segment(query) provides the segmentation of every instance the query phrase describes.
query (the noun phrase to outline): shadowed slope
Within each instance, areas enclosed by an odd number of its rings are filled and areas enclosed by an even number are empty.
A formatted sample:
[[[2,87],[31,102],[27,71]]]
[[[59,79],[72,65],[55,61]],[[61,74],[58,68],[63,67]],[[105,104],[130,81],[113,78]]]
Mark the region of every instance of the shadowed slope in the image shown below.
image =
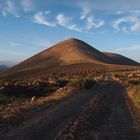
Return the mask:
[[[104,52],[104,54],[112,60],[113,64],[127,65],[134,65],[132,66],[140,65],[139,63],[131,59],[126,57],[119,54],[114,53]]]
[[[40,74],[45,72],[46,73],[51,73],[52,71],[56,73],[60,72],[66,68],[65,66],[76,66],[80,64],[84,64],[85,66],[90,63],[91,66],[92,64],[92,68],[94,68],[97,70],[95,71],[100,71],[100,69],[104,69],[105,71],[105,66],[107,71],[108,67],[111,64],[116,64],[121,65],[121,64],[133,65],[137,65],[139,64],[134,61],[129,61],[132,63],[129,63],[128,60],[126,64],[124,59],[123,64],[122,61],[122,60],[117,59],[101,52],[84,42],[80,40],[72,38],[71,38],[57,44],[46,50],[28,59],[12,68],[11,68],[2,74],[1,73],[0,77],[7,77],[12,75],[13,78],[16,74],[16,78],[17,77],[29,75],[34,75],[32,74],[38,73]],[[70,70],[74,68],[74,67],[72,67],[68,69]],[[115,67],[114,70],[116,67],[115,65]]]
[[[39,64],[43,64],[45,62],[47,65],[49,61],[50,62],[54,64],[58,63],[61,64],[72,64],[84,62],[107,62],[111,62],[108,57],[101,52],[95,49],[89,45],[82,41],[77,39],[70,38],[70,39],[64,41],[59,43],[44,51],[28,59],[15,67],[17,68],[26,67],[35,65]]]

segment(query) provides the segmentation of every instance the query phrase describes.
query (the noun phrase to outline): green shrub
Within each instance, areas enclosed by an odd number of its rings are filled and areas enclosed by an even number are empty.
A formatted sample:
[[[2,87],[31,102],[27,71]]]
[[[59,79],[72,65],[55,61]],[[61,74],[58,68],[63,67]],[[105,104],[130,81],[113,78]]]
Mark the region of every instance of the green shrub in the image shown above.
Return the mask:
[[[15,97],[24,96],[28,97],[37,96],[41,96],[42,95],[42,91],[43,87],[40,85],[36,87],[29,86],[19,85],[9,85],[5,87],[3,93],[4,91],[5,95],[10,96],[17,96]]]
[[[133,85],[140,85],[140,81],[138,80],[134,81],[136,80],[132,80],[128,82]]]
[[[67,80],[63,79],[58,79],[56,82],[56,83],[59,87],[63,87],[67,85],[66,84],[69,82]]]
[[[11,97],[6,97],[2,99],[0,99],[0,106],[9,105],[7,104],[12,104],[12,103],[20,101],[25,100],[25,98],[26,97],[22,96],[17,97],[13,96]]]
[[[92,79],[88,78],[76,78],[78,79],[74,79],[69,82],[68,85],[70,87],[81,89],[88,89],[92,87],[96,84],[96,81]]]
[[[136,100],[140,101],[140,84],[136,86],[134,86],[135,91],[134,89],[134,93],[135,99],[138,99]]]

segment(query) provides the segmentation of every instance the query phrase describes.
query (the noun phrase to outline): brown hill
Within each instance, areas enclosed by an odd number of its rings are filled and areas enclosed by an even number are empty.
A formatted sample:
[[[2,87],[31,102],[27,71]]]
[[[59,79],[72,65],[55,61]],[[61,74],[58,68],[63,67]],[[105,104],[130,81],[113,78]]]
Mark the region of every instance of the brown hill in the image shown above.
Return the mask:
[[[30,67],[37,66],[37,64],[41,65],[45,63],[46,64],[58,64],[65,65],[78,63],[85,62],[89,62],[102,63],[111,62],[108,57],[101,52],[92,47],[84,42],[80,40],[71,38],[69,39],[59,43],[44,51],[28,59],[15,67],[18,68],[25,68]]]
[[[110,61],[111,59],[113,64],[127,65],[131,65],[135,66],[140,65],[139,63],[131,59],[126,57],[119,54],[114,53],[104,52],[105,55],[110,58]]]
[[[109,64],[128,65],[139,65],[138,63],[130,59],[128,59],[124,57],[116,55],[112,55],[108,53],[103,53],[92,47],[86,43],[80,40],[72,38],[69,39],[59,43],[44,51],[30,58],[23,62],[8,70],[0,76],[1,77],[22,77],[29,75],[29,76],[37,74],[42,75],[40,74],[62,73],[66,73],[71,71],[76,72],[84,70],[88,73],[86,69],[88,68],[92,74],[91,70],[92,68],[94,73],[96,71],[100,72],[102,68],[102,71],[106,69],[106,70],[111,69],[107,67],[111,67],[114,69],[119,66],[111,65]],[[81,69],[78,68],[82,67],[81,68]],[[123,59],[123,64],[122,62]]]

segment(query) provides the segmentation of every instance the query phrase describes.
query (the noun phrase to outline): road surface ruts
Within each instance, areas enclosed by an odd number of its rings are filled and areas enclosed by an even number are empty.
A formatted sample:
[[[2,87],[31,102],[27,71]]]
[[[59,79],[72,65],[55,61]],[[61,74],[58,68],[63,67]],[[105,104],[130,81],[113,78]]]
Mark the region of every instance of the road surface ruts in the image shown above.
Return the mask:
[[[65,140],[69,139],[74,140],[140,140],[140,131],[136,131],[134,121],[132,117],[132,113],[130,108],[131,104],[129,101],[127,93],[124,87],[122,87],[119,83],[115,82],[110,74],[104,76],[105,81],[100,83],[97,87],[89,90],[83,90],[80,94],[76,94],[73,97],[61,102],[61,103],[54,107],[49,111],[45,107],[43,112],[37,112],[37,115],[41,115],[38,120],[36,116],[35,116],[29,120],[33,121],[27,121],[25,126],[21,126],[14,131],[8,132],[0,136],[0,140],[55,140],[53,139],[60,140]]]
[[[93,92],[93,88],[92,90],[84,90],[71,98],[67,100],[63,101],[58,105],[53,108],[48,112],[47,113],[47,109],[44,108],[44,112],[37,112],[38,114],[36,115],[42,115],[41,118],[40,116],[38,121],[35,115],[35,119],[33,118],[29,119],[31,120],[35,120],[35,122],[26,122],[27,125],[25,126],[21,126],[15,130],[11,131],[13,132],[8,132],[0,136],[0,140],[46,140],[46,139],[50,140],[51,134],[53,134],[54,136],[55,130],[56,130],[61,128],[65,123],[69,121],[74,117],[80,113],[83,108],[89,101],[94,95],[97,92]]]
[[[106,82],[106,86],[102,88],[102,93],[101,93],[104,97],[104,99],[100,100],[99,101],[94,103],[94,99],[89,105],[89,108],[86,108],[87,111],[81,114],[75,119],[70,123],[66,125],[62,131],[61,129],[57,135],[55,140],[68,140],[66,139],[73,140],[140,140],[140,130],[136,130],[135,127],[134,121],[132,115],[133,112],[131,112],[132,110],[130,109],[132,105],[129,101],[130,100],[127,93],[126,92],[125,88],[120,85],[119,83],[115,82],[113,82],[111,77],[109,75],[109,78],[105,77],[106,81],[111,79],[111,81]]]

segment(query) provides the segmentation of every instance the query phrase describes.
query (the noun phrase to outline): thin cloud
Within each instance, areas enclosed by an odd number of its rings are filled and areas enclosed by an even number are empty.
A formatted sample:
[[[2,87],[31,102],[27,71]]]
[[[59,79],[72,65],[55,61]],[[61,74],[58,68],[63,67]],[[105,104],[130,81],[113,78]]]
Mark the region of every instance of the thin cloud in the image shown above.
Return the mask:
[[[80,28],[75,24],[73,24],[71,20],[73,19],[70,17],[68,17],[63,14],[58,14],[56,18],[58,24],[70,30],[79,31],[77,32],[82,32],[82,29]]]
[[[115,0],[117,1],[109,0],[103,0],[105,1],[101,0],[76,0],[80,3],[77,4],[82,3],[84,4],[82,5],[86,4],[87,1],[89,3],[89,7],[90,5],[94,10],[113,11],[113,10],[116,11],[120,10],[121,11],[127,11],[135,9],[139,9],[140,7],[140,0]],[[75,0],[73,0],[74,3]]]
[[[100,20],[96,20],[92,17],[94,16],[90,16],[88,17],[87,18],[87,24],[86,29],[91,30],[93,28],[98,28],[104,25],[104,21]]]
[[[140,19],[138,17],[134,16],[127,16],[122,18],[121,18],[114,21],[113,23],[113,27],[118,31],[125,31],[123,29],[127,30],[127,31],[131,30],[129,31],[136,32],[140,30]],[[126,25],[120,26],[124,23],[125,23]],[[127,25],[127,24],[131,24],[129,25]]]
[[[1,9],[3,10],[1,11],[3,16],[7,16],[9,14],[14,16],[18,18],[19,17],[20,17],[17,13],[17,9],[15,3],[14,2],[10,0],[6,0]]]
[[[53,41],[49,40],[40,38],[40,39],[37,40],[36,44],[41,47],[46,48],[47,48],[54,45],[56,43]]]
[[[140,45],[135,45],[137,46],[126,47],[128,48],[119,48],[115,50],[117,51],[140,51]]]
[[[83,20],[89,15],[92,10],[92,7],[90,2],[88,1],[86,1],[82,2],[84,1],[78,3],[78,4],[80,7],[82,11],[80,17],[81,20]]]
[[[50,27],[54,27],[57,25],[53,22],[48,21],[43,12],[39,12],[35,14],[33,18],[33,22],[38,24],[45,25]]]
[[[33,9],[33,5],[32,0],[22,0],[21,3],[22,6],[24,11],[26,12],[34,10]]]
[[[9,42],[9,45],[13,47],[19,46],[21,44],[14,42]]]
[[[50,14],[52,12],[48,10],[44,12],[46,15]]]
[[[115,14],[117,15],[120,15],[124,13],[123,11],[118,10],[118,12],[117,10]]]
[[[113,27],[118,31],[122,30],[120,28],[120,24],[127,21],[126,20],[125,18],[121,18],[119,19],[118,19],[114,21],[113,22]]]
[[[140,10],[131,10],[130,13],[133,14],[138,15],[136,14],[140,15]]]
[[[90,10],[85,8],[83,8],[82,11],[80,18],[82,20],[86,18],[88,14],[89,12],[90,14]]]

